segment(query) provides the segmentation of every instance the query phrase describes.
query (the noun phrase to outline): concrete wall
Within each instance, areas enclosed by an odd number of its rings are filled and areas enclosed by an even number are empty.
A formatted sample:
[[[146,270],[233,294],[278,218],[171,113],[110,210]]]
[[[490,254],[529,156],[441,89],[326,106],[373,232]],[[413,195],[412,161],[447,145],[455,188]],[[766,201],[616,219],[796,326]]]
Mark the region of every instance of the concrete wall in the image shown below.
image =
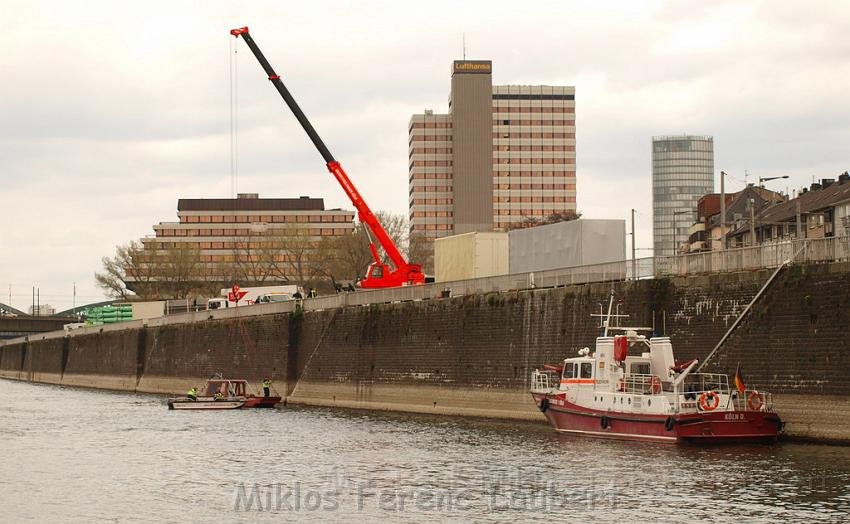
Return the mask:
[[[161,393],[180,392],[218,371],[258,382],[265,375],[273,377],[276,389],[292,402],[317,405],[500,417],[542,421],[527,392],[530,371],[541,364],[559,360],[594,342],[598,321],[590,317],[609,296],[613,284],[588,285],[297,313],[281,313],[134,328],[0,346],[0,376],[15,379]],[[708,369],[732,374],[739,361],[749,387],[773,392],[790,437],[850,443],[850,348],[844,328],[850,315],[850,265],[835,264],[792,268],[782,273]],[[672,338],[678,359],[704,358],[769,275],[767,271],[618,283],[613,285],[621,311],[630,313],[629,324],[652,325]]]

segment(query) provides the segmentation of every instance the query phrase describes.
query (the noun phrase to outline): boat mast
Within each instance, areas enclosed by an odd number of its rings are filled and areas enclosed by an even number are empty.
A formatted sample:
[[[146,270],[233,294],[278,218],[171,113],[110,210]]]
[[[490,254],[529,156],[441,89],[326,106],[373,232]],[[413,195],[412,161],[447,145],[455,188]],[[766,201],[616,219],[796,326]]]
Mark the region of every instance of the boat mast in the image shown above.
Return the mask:
[[[608,331],[610,323],[613,303],[614,297],[614,293],[612,289],[610,298],[607,316],[604,322],[604,326],[603,337],[608,337]]]

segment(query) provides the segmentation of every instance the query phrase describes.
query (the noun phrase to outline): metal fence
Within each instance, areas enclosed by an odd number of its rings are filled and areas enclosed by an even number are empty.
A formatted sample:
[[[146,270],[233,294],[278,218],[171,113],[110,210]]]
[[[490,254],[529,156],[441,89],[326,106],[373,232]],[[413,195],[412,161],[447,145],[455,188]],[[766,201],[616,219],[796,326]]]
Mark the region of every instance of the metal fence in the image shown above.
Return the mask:
[[[402,301],[411,301],[443,297],[563,286],[599,282],[644,279],[698,274],[752,270],[777,267],[787,261],[794,263],[817,263],[850,260],[850,240],[841,236],[821,239],[788,240],[752,247],[665,257],[654,257],[509,275],[505,275],[381,290],[368,290],[304,300],[303,304],[304,310],[328,309],[338,307]]]

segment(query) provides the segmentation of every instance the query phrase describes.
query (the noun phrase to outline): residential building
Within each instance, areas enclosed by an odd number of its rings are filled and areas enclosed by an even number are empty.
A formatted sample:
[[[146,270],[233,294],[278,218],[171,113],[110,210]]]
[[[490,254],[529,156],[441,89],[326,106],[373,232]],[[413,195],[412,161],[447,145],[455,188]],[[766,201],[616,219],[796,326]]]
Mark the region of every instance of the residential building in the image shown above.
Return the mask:
[[[476,231],[506,230],[529,219],[541,219],[553,214],[576,212],[575,93],[575,88],[567,86],[492,85],[492,63],[488,61],[465,61],[453,61],[448,114],[437,114],[430,110],[412,116],[409,123],[409,214],[412,234],[430,239]]]
[[[736,229],[749,220],[752,210],[755,214],[768,206],[785,201],[786,197],[779,193],[751,184],[739,192],[725,194],[725,206],[726,224],[721,229],[721,195],[717,193],[707,194],[700,198],[697,205],[697,221],[688,228],[689,239],[682,251],[690,253],[723,249],[722,237],[730,231]]]
[[[687,243],[689,226],[697,220],[695,213],[699,199],[704,195],[713,191],[714,186],[713,138],[709,136],[682,135],[684,136],[656,136],[652,140],[653,234],[653,247],[655,256],[675,255]]]
[[[846,237],[850,238],[850,175],[846,171],[837,179],[824,179],[800,191],[796,198],[769,205],[757,210],[752,217],[745,217],[729,235],[730,246],[742,247],[791,239],[811,238]]]
[[[185,266],[198,266],[203,269],[192,277],[221,286],[229,286],[236,276],[242,286],[263,284],[272,285],[283,282],[303,280],[305,267],[310,261],[314,244],[324,237],[350,234],[353,230],[354,211],[339,209],[325,209],[323,199],[304,196],[297,198],[261,198],[255,193],[239,194],[237,198],[183,199],[178,200],[177,222],[161,222],[153,227],[155,235],[141,239],[145,261],[150,261],[177,251],[189,254],[199,260],[179,261]],[[127,287],[132,291],[142,282],[166,280],[173,276],[162,274],[167,268],[163,265],[143,265],[144,275],[130,275]],[[173,270],[174,262],[168,265]]]

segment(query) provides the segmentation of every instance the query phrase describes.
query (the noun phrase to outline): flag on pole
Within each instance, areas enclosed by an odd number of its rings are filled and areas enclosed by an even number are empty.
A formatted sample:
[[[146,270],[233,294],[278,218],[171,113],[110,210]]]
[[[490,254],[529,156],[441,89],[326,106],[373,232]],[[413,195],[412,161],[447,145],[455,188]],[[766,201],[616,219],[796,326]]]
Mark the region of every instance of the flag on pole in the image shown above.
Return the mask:
[[[745,392],[746,388],[744,378],[740,370],[740,363],[738,363],[735,374],[734,379],[735,385],[738,391],[742,394]]]

